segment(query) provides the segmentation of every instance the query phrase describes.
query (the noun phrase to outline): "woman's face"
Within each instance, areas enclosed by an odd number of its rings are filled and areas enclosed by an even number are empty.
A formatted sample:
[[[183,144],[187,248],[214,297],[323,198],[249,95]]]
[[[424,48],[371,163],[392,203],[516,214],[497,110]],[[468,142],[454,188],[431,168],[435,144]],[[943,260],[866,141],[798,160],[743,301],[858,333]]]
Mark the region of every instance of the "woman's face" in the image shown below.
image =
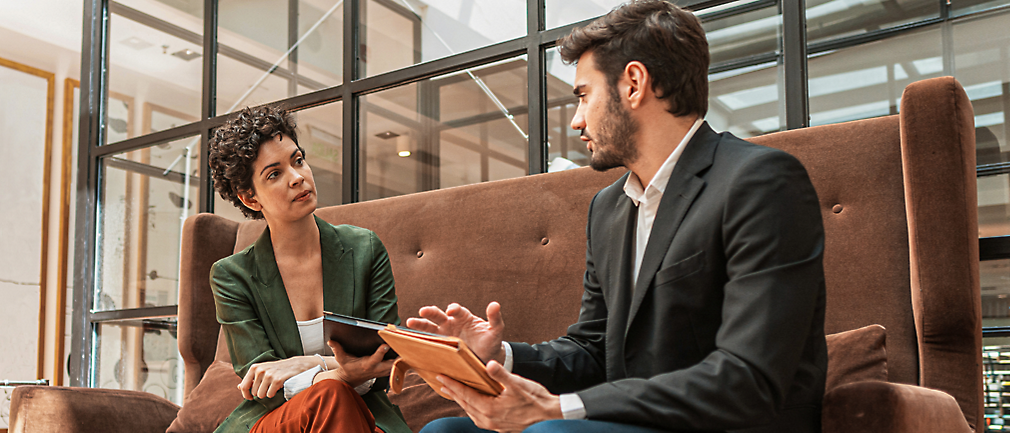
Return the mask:
[[[316,209],[317,199],[313,176],[310,168],[303,158],[302,152],[290,137],[279,134],[274,138],[265,142],[260,146],[257,158],[253,163],[253,192],[240,193],[240,198],[248,208],[262,212],[268,223],[284,221],[294,221],[305,217]]]

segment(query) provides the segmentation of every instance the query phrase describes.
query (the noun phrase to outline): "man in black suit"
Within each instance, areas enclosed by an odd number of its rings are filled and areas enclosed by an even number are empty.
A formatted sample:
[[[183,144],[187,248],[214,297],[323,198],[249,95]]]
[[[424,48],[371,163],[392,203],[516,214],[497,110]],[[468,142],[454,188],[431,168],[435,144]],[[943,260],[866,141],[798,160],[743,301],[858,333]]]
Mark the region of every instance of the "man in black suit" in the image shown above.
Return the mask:
[[[824,329],[823,231],[817,196],[801,163],[784,152],[748,143],[727,133],[717,134],[702,120],[707,108],[708,47],[700,23],[694,15],[664,1],[644,0],[624,5],[558,42],[565,61],[578,61],[574,89],[581,102],[572,123],[592,151],[591,166],[598,170],[626,166],[631,172],[597,194],[590,206],[587,231],[587,265],[580,317],[562,338],[534,345],[502,342],[503,324],[498,303],[488,305],[486,322],[455,303],[444,310],[426,306],[408,326],[460,337],[486,362],[488,373],[507,388],[499,397],[486,396],[444,377],[444,390],[466,410],[470,418],[438,420],[424,431],[452,431],[482,428],[503,431],[693,431],[818,432],[827,360]]]

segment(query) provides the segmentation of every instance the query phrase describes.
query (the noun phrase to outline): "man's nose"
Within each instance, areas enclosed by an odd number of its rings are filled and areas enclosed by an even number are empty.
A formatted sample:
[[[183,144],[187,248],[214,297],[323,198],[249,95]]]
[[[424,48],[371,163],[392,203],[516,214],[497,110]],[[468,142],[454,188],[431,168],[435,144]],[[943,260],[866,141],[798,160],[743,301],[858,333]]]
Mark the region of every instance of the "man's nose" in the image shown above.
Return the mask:
[[[571,128],[577,130],[584,130],[586,127],[584,116],[580,112],[576,112],[571,122]]]

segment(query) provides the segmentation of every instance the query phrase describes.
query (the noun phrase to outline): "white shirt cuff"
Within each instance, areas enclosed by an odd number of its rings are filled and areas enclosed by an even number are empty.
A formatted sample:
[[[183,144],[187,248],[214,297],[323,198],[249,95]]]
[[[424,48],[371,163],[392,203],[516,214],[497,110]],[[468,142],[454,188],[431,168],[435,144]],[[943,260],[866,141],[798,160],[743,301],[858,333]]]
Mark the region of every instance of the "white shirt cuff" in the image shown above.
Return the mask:
[[[560,394],[560,405],[564,420],[577,420],[586,419],[586,413],[583,401],[581,399],[577,394],[574,393]]]
[[[373,378],[368,380],[354,388],[356,392],[360,395],[364,395],[369,392],[377,379]]]
[[[322,369],[318,366],[315,366],[296,375],[288,379],[284,383],[284,396],[285,400],[289,400],[299,393],[310,387],[315,376]]]
[[[502,348],[505,352],[505,358],[504,362],[502,366],[506,371],[511,373],[514,365],[513,360],[513,353],[511,347],[509,343],[502,341]]]

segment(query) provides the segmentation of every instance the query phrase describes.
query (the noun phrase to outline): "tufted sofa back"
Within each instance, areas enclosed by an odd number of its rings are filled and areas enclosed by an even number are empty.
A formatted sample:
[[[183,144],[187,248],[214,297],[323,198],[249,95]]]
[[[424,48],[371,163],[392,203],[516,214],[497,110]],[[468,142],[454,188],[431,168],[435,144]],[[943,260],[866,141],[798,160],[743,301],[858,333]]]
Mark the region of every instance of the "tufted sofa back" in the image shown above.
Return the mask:
[[[753,139],[756,143],[785,150],[803,161],[818,192],[826,231],[825,267],[827,286],[826,332],[833,333],[878,323],[886,327],[889,381],[937,388],[955,397],[973,429],[981,418],[981,339],[973,112],[959,83],[948,77],[912,83],[903,95],[900,115],[775,133]],[[619,169],[600,174],[585,168],[560,173],[537,175],[321,209],[316,214],[330,223],[356,225],[374,230],[388,249],[396,283],[401,318],[416,316],[419,307],[457,302],[482,315],[484,306],[493,299],[502,303],[508,340],[538,342],[558,336],[577,318],[585,261],[585,223],[589,203],[596,192],[623,174]],[[186,394],[195,386],[215,356],[228,361],[227,350],[217,350],[218,329],[207,277],[212,262],[252,243],[265,227],[262,222],[235,223],[204,213],[188,219],[184,231],[179,310],[179,346],[186,364]]]

